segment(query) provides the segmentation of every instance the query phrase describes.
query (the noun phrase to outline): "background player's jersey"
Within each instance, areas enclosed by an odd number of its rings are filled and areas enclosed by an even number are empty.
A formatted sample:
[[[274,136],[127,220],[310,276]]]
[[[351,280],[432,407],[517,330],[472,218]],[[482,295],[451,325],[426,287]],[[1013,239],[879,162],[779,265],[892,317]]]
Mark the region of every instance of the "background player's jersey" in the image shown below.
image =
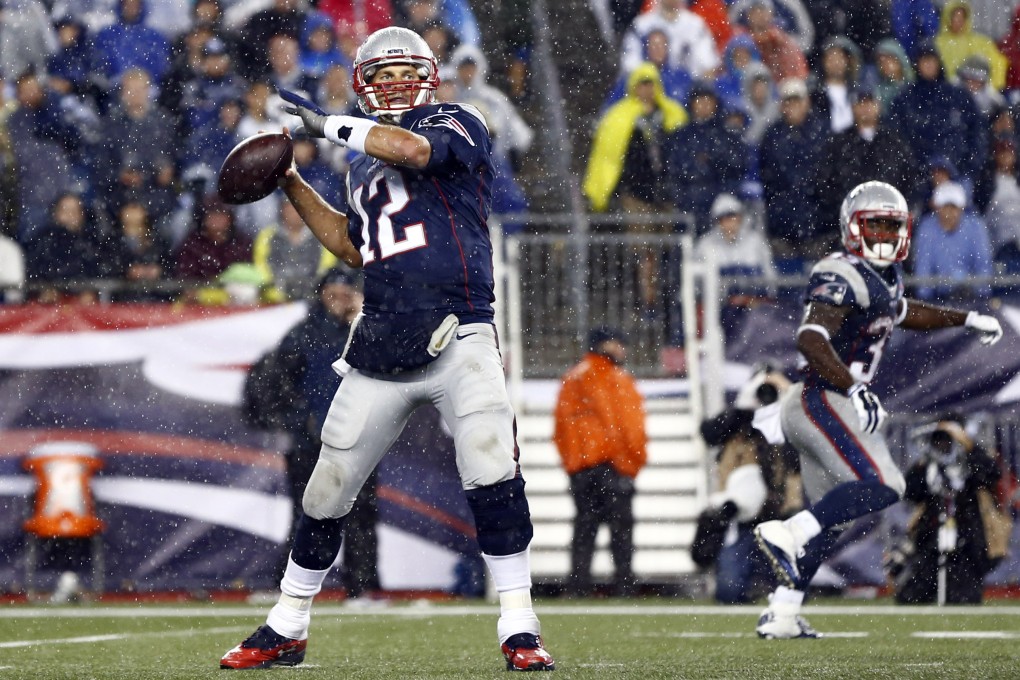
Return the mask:
[[[898,265],[891,265],[880,272],[861,258],[845,253],[835,253],[818,262],[812,270],[805,297],[805,304],[818,303],[850,308],[838,332],[829,339],[840,359],[847,365],[856,381],[868,383],[874,377],[886,343],[904,308],[902,274]],[[808,368],[806,381],[809,385],[837,389]]]
[[[490,159],[491,139],[481,114],[473,106],[444,103],[415,108],[404,114],[399,125],[429,139],[432,149],[430,162],[423,171],[392,165],[362,154],[352,164],[347,178],[349,231],[353,243],[359,249],[364,261],[364,313],[366,317],[400,314],[404,323],[413,324],[416,316],[429,319],[455,313],[462,324],[493,321],[493,285],[492,248],[486,221],[491,207],[492,168]]]

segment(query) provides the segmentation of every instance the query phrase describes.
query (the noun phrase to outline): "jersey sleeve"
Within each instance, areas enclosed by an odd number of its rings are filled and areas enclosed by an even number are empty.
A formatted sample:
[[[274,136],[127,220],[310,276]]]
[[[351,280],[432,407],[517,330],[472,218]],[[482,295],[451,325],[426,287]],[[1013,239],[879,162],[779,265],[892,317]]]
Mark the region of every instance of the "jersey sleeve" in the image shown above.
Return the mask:
[[[411,126],[410,130],[427,138],[433,148],[426,172],[435,172],[447,168],[456,162],[471,170],[489,161],[491,142],[487,126],[481,113],[473,106],[462,104],[444,104],[439,106],[432,112],[418,120]]]
[[[826,258],[817,263],[812,270],[805,297],[805,303],[816,302],[837,306],[857,306],[866,309],[870,304],[870,296],[866,282],[851,262],[844,259]]]

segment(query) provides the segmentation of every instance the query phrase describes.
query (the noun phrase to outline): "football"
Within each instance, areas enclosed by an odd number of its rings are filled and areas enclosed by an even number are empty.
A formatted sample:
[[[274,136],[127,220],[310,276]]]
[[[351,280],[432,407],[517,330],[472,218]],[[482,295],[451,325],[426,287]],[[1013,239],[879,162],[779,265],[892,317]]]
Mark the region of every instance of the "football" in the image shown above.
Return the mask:
[[[290,138],[281,133],[263,132],[245,139],[232,149],[224,161],[219,173],[217,187],[218,192],[223,201],[229,204],[246,204],[262,199],[274,191],[293,159],[293,145]]]

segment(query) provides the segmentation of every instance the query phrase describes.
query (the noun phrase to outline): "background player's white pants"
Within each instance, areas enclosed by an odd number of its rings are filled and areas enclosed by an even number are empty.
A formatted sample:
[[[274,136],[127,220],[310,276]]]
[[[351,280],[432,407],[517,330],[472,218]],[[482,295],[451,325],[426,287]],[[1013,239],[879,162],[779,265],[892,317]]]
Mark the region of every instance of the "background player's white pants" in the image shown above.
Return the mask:
[[[865,433],[860,426],[859,417],[848,397],[832,390],[805,390],[804,383],[796,383],[785,393],[781,409],[782,430],[787,441],[796,448],[800,455],[802,477],[807,498],[814,503],[836,486],[870,476],[888,486],[902,496],[905,486],[903,475],[897,467],[881,433]]]
[[[488,486],[513,478],[517,470],[513,412],[507,394],[502,361],[497,346],[494,326],[487,324],[469,324],[458,328],[455,336],[439,358],[424,367],[383,379],[353,370],[345,377],[333,400],[322,430],[322,450],[303,497],[303,509],[308,516],[317,519],[342,517],[348,513],[362,485],[402,431],[413,410],[430,402],[437,407],[454,438],[457,465],[464,489]]]

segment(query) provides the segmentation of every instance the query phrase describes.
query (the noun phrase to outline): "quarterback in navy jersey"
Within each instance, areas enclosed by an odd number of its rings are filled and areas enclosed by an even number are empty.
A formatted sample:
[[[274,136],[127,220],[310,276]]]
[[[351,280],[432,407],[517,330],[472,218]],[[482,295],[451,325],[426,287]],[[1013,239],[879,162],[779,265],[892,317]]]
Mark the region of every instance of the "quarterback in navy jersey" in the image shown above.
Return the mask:
[[[879,366],[886,343],[895,327],[923,331],[962,325],[978,334],[983,345],[995,344],[1003,334],[998,319],[989,315],[941,307],[905,297],[900,264],[909,252],[911,224],[907,203],[897,188],[874,180],[855,187],[842,202],[840,221],[844,250],[824,258],[813,267],[806,292],[804,318],[797,335],[797,346],[805,361],[802,380],[785,393],[779,416],[783,435],[800,453],[803,484],[810,506],[788,519],[764,522],[755,528],[756,542],[770,562],[780,584],[758,622],[757,631],[760,637],[780,639],[818,637],[800,615],[805,590],[823,561],[828,557],[842,528],[852,520],[896,503],[904,492],[905,483],[880,432],[887,414],[869,386]]]
[[[411,30],[389,26],[367,37],[354,60],[354,88],[362,112],[377,119],[327,114],[299,96],[280,91],[307,133],[357,152],[346,180],[348,206],[343,214],[328,204],[291,167],[281,186],[321,244],[350,266],[364,268],[364,304],[345,346],[337,348],[334,369],[345,376],[332,402],[322,428],[319,458],[306,488],[279,599],[262,627],[220,659],[221,668],[245,669],[300,664],[305,656],[312,603],[340,550],[344,521],[362,485],[401,432],[413,410],[428,403],[436,406],[453,436],[458,470],[475,522],[477,538],[501,602],[496,634],[508,671],[554,670],[555,666],[542,641],[539,621],[532,606],[529,548],[533,530],[517,458],[514,414],[509,401],[493,321],[493,263],[488,227],[492,179],[491,142],[484,118],[473,106],[434,102],[438,78],[437,64],[425,42]]]

